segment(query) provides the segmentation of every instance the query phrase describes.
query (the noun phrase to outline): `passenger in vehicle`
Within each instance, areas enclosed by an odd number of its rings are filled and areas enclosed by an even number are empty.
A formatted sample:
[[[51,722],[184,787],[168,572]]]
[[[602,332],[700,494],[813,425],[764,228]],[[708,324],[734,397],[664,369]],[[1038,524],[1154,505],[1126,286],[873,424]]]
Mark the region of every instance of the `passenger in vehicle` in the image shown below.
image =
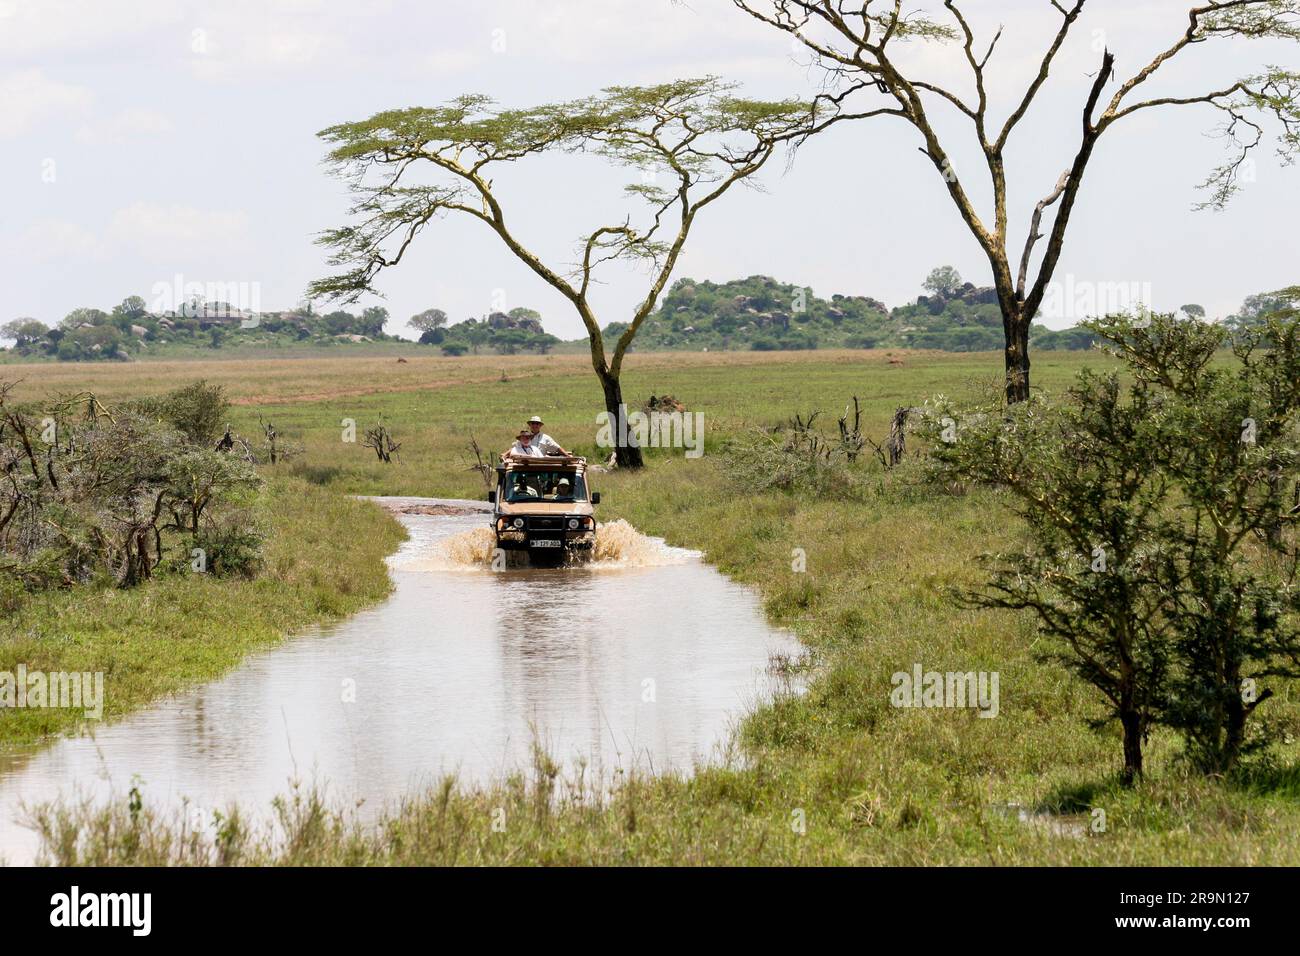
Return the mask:
[[[534,414],[526,423],[532,437],[532,446],[535,450],[533,454],[564,456],[568,457],[570,453],[565,450],[550,436],[542,431],[543,420]]]
[[[533,434],[529,429],[523,428],[518,433],[515,442],[509,450],[502,455],[503,459],[507,457],[539,457],[545,454],[532,444]]]

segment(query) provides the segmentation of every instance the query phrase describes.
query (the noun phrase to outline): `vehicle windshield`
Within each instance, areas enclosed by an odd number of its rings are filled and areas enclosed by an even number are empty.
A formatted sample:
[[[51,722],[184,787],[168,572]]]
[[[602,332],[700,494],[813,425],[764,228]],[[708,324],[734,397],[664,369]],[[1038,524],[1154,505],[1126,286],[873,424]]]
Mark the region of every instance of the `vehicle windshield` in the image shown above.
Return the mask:
[[[565,471],[513,471],[506,474],[506,500],[511,503],[531,501],[549,501],[564,502],[587,501],[587,494],[583,476]]]

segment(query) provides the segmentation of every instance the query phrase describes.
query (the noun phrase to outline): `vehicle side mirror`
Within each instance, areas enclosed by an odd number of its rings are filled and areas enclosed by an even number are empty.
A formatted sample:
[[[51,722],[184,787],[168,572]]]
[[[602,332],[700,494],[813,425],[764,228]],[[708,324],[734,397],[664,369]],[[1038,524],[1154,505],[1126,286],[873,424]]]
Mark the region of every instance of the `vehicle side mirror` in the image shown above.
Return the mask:
[[[593,492],[591,495],[591,503],[594,505],[600,504],[601,496],[599,492]]]
[[[494,489],[487,492],[487,500],[492,503],[495,503],[497,498],[497,493]]]

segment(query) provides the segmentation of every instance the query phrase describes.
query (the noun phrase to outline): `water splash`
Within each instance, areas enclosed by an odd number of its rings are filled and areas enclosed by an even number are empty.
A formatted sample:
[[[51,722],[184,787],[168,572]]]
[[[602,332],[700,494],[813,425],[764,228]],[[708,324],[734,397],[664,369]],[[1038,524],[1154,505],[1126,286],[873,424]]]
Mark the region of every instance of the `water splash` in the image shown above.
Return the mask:
[[[488,527],[480,527],[450,537],[441,542],[439,547],[434,549],[436,556],[442,556],[450,565],[462,567],[474,567],[480,565],[490,565],[496,545],[495,533]]]
[[[669,546],[661,539],[644,535],[622,518],[614,521],[598,525],[595,545],[591,559],[592,565],[598,567],[655,567],[683,563],[698,556],[698,552]]]
[[[417,557],[402,564],[402,568],[419,571],[476,571],[490,568],[496,544],[494,533],[490,527],[482,526],[442,538],[434,542]]]
[[[669,546],[661,539],[644,535],[623,519],[598,524],[595,546],[591,553],[571,552],[568,563],[596,570],[628,568],[657,567],[685,563],[697,557],[697,552]],[[410,566],[422,570],[483,570],[491,567],[495,545],[495,535],[490,527],[479,527],[447,537],[434,544],[429,553]],[[506,567],[528,567],[528,554],[523,551],[506,551]]]

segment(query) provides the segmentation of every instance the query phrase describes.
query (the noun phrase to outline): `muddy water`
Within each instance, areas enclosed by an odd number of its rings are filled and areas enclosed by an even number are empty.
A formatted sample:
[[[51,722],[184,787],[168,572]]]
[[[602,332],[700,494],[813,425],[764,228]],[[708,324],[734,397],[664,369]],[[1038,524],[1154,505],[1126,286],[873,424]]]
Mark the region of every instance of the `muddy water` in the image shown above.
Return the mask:
[[[527,763],[534,739],[571,768],[580,760],[610,776],[625,768],[690,770],[696,761],[716,759],[737,717],[776,689],[766,670],[771,654],[795,652],[794,640],[766,626],[755,594],[726,580],[695,555],[611,525],[600,559],[585,567],[492,571],[481,561],[485,515],[404,515],[411,537],[389,561],[396,590],[386,602],[335,625],[310,632],[251,659],[229,675],[85,736],[26,754],[0,753],[0,857],[11,863],[29,862],[36,851],[35,835],[18,823],[21,805],[74,796],[120,799],[135,782],[149,804],[198,807],[206,815],[236,800],[250,808],[264,807],[294,779],[323,782],[330,797],[369,814],[449,772],[468,783],[486,782]]]

